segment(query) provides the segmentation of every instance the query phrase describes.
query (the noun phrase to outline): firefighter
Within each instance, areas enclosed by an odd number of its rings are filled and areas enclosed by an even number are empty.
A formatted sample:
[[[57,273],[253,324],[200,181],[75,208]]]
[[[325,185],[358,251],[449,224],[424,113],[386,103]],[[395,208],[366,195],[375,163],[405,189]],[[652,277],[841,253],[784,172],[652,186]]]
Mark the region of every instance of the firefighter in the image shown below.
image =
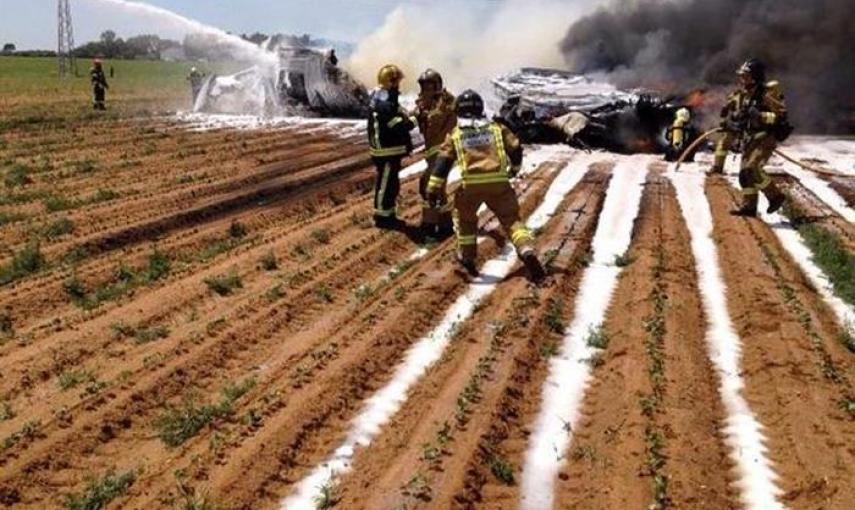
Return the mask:
[[[102,61],[96,58],[93,62],[93,66],[90,70],[90,76],[91,84],[93,89],[94,105],[94,110],[106,110],[105,101],[106,91],[109,87],[102,65]]]
[[[372,91],[369,102],[368,125],[368,136],[371,156],[377,170],[377,178],[375,183],[374,220],[376,227],[385,229],[394,228],[399,225],[396,206],[399,189],[399,174],[403,158],[412,152],[412,141],[409,133],[416,126],[408,114],[399,104],[400,85],[404,77],[403,73],[396,65],[383,66],[378,73],[378,88]]]
[[[443,195],[434,203],[427,200],[427,185],[442,144],[446,138],[457,125],[457,117],[454,96],[444,88],[442,76],[436,71],[428,68],[419,78],[420,92],[416,102],[416,109],[414,113],[419,129],[425,140],[427,171],[422,174],[419,184],[419,191],[423,201],[421,230],[425,238],[444,238],[452,235],[452,225],[451,208],[443,189]]]
[[[195,106],[200,92],[203,85],[206,74],[199,71],[196,67],[192,67],[188,76],[187,77],[187,81],[189,81],[191,86],[192,104]]]
[[[534,250],[532,233],[520,219],[519,203],[509,180],[518,174],[522,163],[523,151],[518,138],[504,125],[485,119],[483,99],[475,92],[468,89],[456,99],[458,124],[446,138],[441,148],[428,182],[428,196],[431,201],[441,200],[443,184],[456,161],[462,173],[462,184],[455,193],[454,202],[455,225],[458,249],[457,260],[466,272],[477,277],[476,259],[477,251],[477,211],[483,203],[496,215],[522,260],[532,281],[540,283],[546,275]]]
[[[767,212],[775,212],[784,204],[785,197],[770,176],[763,169],[780,141],[784,141],[793,130],[787,119],[787,107],[778,81],[766,81],[766,66],[758,59],[749,59],[738,70],[739,89],[730,94],[721,113],[724,135],[717,144],[711,173],[723,174],[724,163],[729,150],[742,151],[742,158],[739,179],[743,197],[741,207],[730,212],[735,215],[752,217],[757,215],[758,193],[762,191],[769,201]]]
[[[697,133],[692,124],[692,115],[689,107],[684,106],[677,109],[675,113],[673,122],[666,132],[666,140],[668,144],[665,155],[665,159],[670,162],[677,161],[685,150],[697,137]],[[694,161],[694,153],[687,155],[686,161]]]

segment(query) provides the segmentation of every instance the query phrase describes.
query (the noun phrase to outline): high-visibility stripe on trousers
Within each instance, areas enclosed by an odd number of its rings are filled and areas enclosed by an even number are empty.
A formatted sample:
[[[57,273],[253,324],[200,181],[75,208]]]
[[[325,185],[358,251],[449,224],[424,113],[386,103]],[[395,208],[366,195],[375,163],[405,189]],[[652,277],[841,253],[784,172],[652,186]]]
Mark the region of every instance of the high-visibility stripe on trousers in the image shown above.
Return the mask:
[[[476,185],[458,188],[455,194],[454,204],[455,210],[455,229],[457,236],[459,257],[465,261],[475,260],[477,253],[477,234],[478,224],[477,211],[483,203],[495,214],[506,233],[519,253],[532,248],[533,235],[521,220],[518,200],[514,191],[510,184],[506,182]]]
[[[377,171],[377,177],[375,181],[374,212],[374,216],[380,218],[394,218],[397,214],[396,204],[400,188],[399,174],[402,164],[402,157],[390,157],[378,158],[372,158]]]

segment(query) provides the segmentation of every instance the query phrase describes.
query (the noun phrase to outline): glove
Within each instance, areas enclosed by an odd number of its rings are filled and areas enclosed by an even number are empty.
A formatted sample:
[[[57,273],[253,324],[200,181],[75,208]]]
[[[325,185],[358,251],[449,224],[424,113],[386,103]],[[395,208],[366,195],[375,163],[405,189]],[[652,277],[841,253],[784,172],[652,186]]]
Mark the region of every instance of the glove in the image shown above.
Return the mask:
[[[748,111],[747,116],[747,124],[750,129],[761,129],[763,126],[762,112],[757,108],[752,106]]]
[[[721,122],[720,127],[726,131],[736,133],[743,131],[745,128],[745,123],[740,119],[732,117],[727,117]]]

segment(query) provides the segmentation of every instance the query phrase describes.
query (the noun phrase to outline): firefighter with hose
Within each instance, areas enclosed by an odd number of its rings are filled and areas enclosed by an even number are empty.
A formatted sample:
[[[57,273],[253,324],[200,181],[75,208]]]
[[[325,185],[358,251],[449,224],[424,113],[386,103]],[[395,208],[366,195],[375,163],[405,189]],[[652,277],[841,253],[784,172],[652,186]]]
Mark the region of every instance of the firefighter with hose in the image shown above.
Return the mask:
[[[739,177],[743,198],[739,208],[730,212],[735,215],[753,217],[757,215],[758,195],[763,191],[769,202],[768,213],[779,210],[786,198],[769,175],[763,169],[781,141],[786,140],[793,130],[787,119],[787,107],[778,81],[766,81],[766,69],[764,64],[756,59],[749,59],[737,71],[740,87],[730,94],[721,113],[722,119],[721,128],[724,133],[716,146],[711,174],[723,174],[726,157],[729,150],[742,151],[742,160]]]
[[[192,106],[195,106],[200,92],[203,86],[206,73],[200,72],[194,65],[191,69],[186,79],[190,84],[191,88]]]
[[[428,170],[422,174],[419,184],[419,192],[423,201],[421,230],[425,239],[444,239],[452,234],[452,222],[451,207],[444,193],[434,202],[428,201],[427,188],[430,176],[440,152],[441,145],[457,125],[457,116],[454,96],[444,88],[443,79],[439,72],[428,68],[419,78],[420,92],[416,102],[415,116],[419,129],[425,140],[425,156]]]
[[[431,172],[427,188],[428,199],[435,202],[442,198],[446,179],[455,161],[461,169],[462,183],[454,195],[454,216],[458,250],[456,259],[470,276],[478,276],[476,264],[477,246],[478,210],[483,203],[494,213],[509,237],[527,270],[530,280],[539,283],[546,275],[533,246],[533,234],[521,220],[518,200],[509,180],[517,175],[522,164],[523,150],[518,139],[506,126],[485,119],[484,101],[475,91],[467,90],[456,99],[458,123],[444,141]]]
[[[375,182],[374,215],[375,226],[382,229],[393,229],[399,226],[396,204],[400,188],[399,174],[403,158],[412,152],[413,147],[410,131],[415,128],[415,124],[406,111],[399,105],[400,85],[405,75],[398,66],[390,64],[382,67],[378,73],[378,87],[370,94],[367,128],[371,156],[377,171],[377,177]]]

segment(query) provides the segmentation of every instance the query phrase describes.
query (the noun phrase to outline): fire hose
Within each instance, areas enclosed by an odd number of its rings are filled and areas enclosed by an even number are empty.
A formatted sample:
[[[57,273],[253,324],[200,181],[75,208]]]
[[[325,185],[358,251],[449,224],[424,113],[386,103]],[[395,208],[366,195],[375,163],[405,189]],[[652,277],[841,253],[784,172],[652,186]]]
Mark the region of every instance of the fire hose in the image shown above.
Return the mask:
[[[774,153],[784,159],[808,171],[818,174],[833,177],[851,178],[851,177],[841,173],[811,166],[792,157],[784,153],[779,149],[775,149]],[[680,166],[691,153],[698,148],[701,144],[712,136],[723,131],[723,128],[718,127],[704,133],[693,142],[687,149],[683,151],[676,163],[675,171],[679,171]]]
[[[701,144],[713,135],[723,131],[723,129],[719,127],[708,131],[699,136],[687,149],[682,152],[676,163],[675,172],[679,171],[680,166],[684,162],[688,155],[693,153]]]

